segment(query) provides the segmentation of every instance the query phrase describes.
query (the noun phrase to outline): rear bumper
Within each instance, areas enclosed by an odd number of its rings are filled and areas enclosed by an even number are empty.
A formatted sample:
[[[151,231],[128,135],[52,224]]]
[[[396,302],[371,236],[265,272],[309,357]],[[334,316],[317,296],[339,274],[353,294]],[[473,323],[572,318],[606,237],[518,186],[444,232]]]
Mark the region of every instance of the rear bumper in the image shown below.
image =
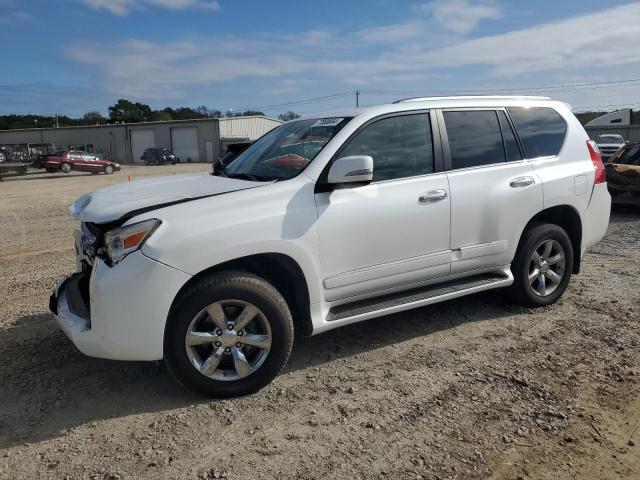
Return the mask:
[[[589,204],[583,215],[583,227],[582,246],[581,250],[583,256],[587,250],[598,242],[605,236],[609,223],[611,207],[611,197],[608,191],[606,183],[595,184]]]
[[[97,258],[89,279],[87,273],[77,273],[61,281],[51,294],[50,305],[60,327],[81,352],[89,356],[118,360],[158,360],[162,358],[165,325],[170,307],[175,297],[190,275],[146,257],[140,251],[130,255],[114,267],[109,267]]]

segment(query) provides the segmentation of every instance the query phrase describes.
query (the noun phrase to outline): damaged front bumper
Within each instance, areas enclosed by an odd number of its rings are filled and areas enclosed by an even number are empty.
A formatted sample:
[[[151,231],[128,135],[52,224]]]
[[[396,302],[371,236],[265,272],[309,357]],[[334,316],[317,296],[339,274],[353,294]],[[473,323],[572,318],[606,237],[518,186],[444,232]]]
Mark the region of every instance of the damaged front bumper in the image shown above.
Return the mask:
[[[192,277],[188,274],[144,256],[140,251],[129,255],[115,267],[110,267],[97,257],[90,271],[76,273],[59,282],[50,296],[50,308],[56,317],[58,325],[82,353],[89,356],[119,360],[160,360],[163,356],[163,345],[165,325],[172,302],[182,286]]]
[[[95,356],[94,349],[95,338],[91,330],[91,320],[89,296],[89,272],[78,272],[61,280],[54,288],[49,301],[49,308],[55,316],[58,324],[61,329],[84,354]]]

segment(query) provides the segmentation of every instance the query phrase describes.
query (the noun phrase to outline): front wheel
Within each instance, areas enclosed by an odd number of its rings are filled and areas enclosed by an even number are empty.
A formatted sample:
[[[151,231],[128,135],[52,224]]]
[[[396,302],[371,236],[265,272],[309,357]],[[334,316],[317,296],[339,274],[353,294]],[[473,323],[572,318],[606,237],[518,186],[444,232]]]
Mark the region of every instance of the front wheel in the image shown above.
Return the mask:
[[[557,301],[567,288],[573,268],[573,249],[571,241],[564,229],[554,224],[537,223],[524,232],[512,266],[512,272],[514,276],[514,282],[510,289],[511,297],[515,302],[528,307],[539,307],[549,305]]]
[[[179,295],[171,310],[167,324],[164,343],[165,361],[169,371],[179,383],[189,390],[212,397],[222,398],[250,394],[264,387],[274,379],[286,364],[292,347],[294,331],[291,313],[286,302],[280,293],[264,279],[245,272],[223,272],[205,277]]]
[[[113,165],[106,165],[104,169],[104,172],[107,174],[112,174],[114,173],[114,169]]]
[[[61,171],[66,174],[68,174],[72,169],[72,168],[71,164],[67,162],[63,162],[61,165]]]

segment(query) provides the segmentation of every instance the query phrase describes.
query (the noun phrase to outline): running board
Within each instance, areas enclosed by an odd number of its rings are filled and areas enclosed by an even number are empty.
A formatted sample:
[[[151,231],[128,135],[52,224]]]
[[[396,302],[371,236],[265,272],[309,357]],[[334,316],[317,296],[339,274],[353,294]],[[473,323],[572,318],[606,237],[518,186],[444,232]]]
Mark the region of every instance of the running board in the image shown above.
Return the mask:
[[[509,270],[502,273],[485,273],[406,291],[390,294],[375,298],[360,301],[331,308],[326,318],[326,322],[352,323],[358,321],[399,312],[459,297],[478,292],[510,285],[514,280]]]

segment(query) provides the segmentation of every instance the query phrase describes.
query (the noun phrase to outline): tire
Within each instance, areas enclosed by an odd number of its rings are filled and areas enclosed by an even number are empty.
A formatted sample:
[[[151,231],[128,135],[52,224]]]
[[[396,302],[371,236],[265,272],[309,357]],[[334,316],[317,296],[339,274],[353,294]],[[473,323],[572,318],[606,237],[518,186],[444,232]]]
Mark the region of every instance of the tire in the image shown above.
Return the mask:
[[[104,173],[109,175],[114,173],[115,170],[113,166],[109,164],[104,167]]]
[[[229,271],[206,276],[179,295],[173,305],[166,325],[164,342],[165,362],[170,373],[187,390],[214,398],[226,398],[254,393],[270,383],[279,373],[287,362],[293,344],[294,330],[290,309],[282,296],[271,284],[259,277],[245,272]],[[217,335],[207,338],[199,345],[188,346],[186,342],[188,338],[196,338],[199,342],[202,336]],[[240,313],[249,311],[253,314],[245,317],[251,321],[239,329],[235,328],[243,321]],[[255,346],[242,343],[250,339]],[[193,332],[200,334],[194,337]]]
[[[565,230],[555,224],[537,223],[531,226],[524,232],[517,250],[511,269],[514,276],[514,282],[509,289],[509,293],[513,301],[524,306],[534,308],[550,305],[560,298],[569,284],[573,267],[573,249],[571,241]]]
[[[6,162],[7,158],[5,152],[0,151],[0,163],[2,163]]]
[[[61,165],[60,169],[63,173],[67,174],[72,170],[72,166],[71,164],[67,162],[63,162]]]

